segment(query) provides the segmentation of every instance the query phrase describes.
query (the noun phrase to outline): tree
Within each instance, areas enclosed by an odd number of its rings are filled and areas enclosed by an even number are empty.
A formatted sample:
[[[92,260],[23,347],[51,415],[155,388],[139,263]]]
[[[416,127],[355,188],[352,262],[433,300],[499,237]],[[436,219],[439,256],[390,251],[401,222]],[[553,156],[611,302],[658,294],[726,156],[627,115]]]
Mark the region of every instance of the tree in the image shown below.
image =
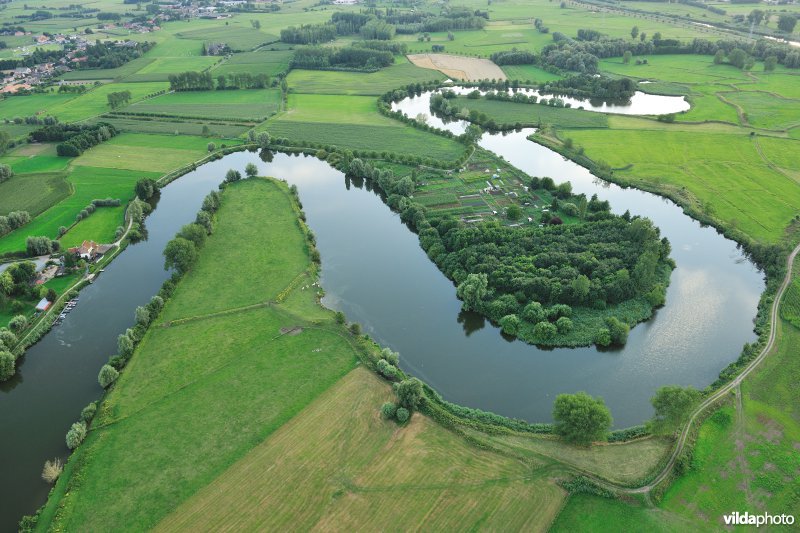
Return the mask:
[[[126,334],[120,334],[118,337],[118,349],[119,353],[122,357],[127,358],[133,353],[134,348],[134,344],[131,338]]]
[[[701,397],[701,393],[692,387],[682,387],[675,385],[659,387],[651,401],[655,410],[655,414],[649,425],[654,433],[669,434],[675,431],[690,413],[693,407]]]
[[[544,320],[545,320],[546,316],[545,312],[542,306],[539,302],[534,301],[526,305],[522,312],[523,319],[531,323],[535,324]]]
[[[60,459],[56,457],[52,461],[48,460],[45,462],[41,476],[44,481],[51,484],[55,482],[63,471],[63,466]]]
[[[248,163],[245,168],[245,173],[247,177],[252,178],[258,175],[258,169],[256,165],[252,163]]]
[[[163,253],[165,260],[164,266],[165,270],[173,268],[180,274],[185,274],[196,260],[198,254],[197,249],[193,242],[181,237],[177,237],[168,242]]]
[[[503,333],[509,335],[516,336],[518,332],[519,328],[521,322],[517,315],[513,314],[509,314],[501,318],[500,323]]]
[[[628,64],[630,63],[632,56],[632,55],[631,51],[627,50],[629,51],[625,51],[623,55],[623,63],[627,65]]]
[[[722,49],[718,49],[715,55],[713,60],[714,64],[718,65],[723,63],[725,57],[725,53]]]
[[[554,431],[567,441],[581,445],[588,445],[595,441],[604,439],[606,434],[612,423],[611,414],[601,398],[594,398],[583,391],[576,394],[559,394],[554,402],[553,417],[555,424]]]
[[[207,151],[209,152],[213,152],[216,150],[216,146],[215,143],[211,142],[210,141],[207,145]]]
[[[589,278],[582,274],[573,280],[571,285],[577,302],[584,302],[588,296],[590,291],[590,286],[591,286]]]
[[[0,382],[5,381],[11,378],[15,373],[15,358],[13,354],[3,349],[0,353]]]
[[[119,376],[119,372],[115,368],[108,364],[102,366],[100,371],[98,375],[98,382],[104,389],[109,387],[113,383],[114,383]]]
[[[66,443],[69,449],[74,449],[78,447],[85,438],[87,431],[86,424],[82,422],[77,422],[72,424],[72,425],[66,436]]]
[[[778,25],[778,29],[788,34],[792,33],[797,23],[797,19],[794,15],[788,14],[783,14],[779,16]]]
[[[230,182],[235,182],[241,180],[242,176],[240,172],[234,169],[229,169],[226,174],[225,178],[225,182],[232,183]]]
[[[28,319],[23,315],[17,315],[12,318],[9,322],[9,327],[14,331],[19,332],[26,328],[28,324]]]
[[[269,148],[270,142],[270,136],[268,132],[261,132],[256,135],[256,140],[260,147],[263,149]]]
[[[557,327],[549,322],[545,321],[535,323],[534,330],[534,335],[539,339],[543,340],[547,340],[551,339],[556,335],[557,331]]]
[[[0,164],[0,183],[1,183],[13,177],[14,173],[10,166],[6,164]]]
[[[399,405],[407,409],[412,410],[416,409],[419,405],[423,397],[423,386],[421,381],[416,378],[411,378],[395,384],[394,387],[399,401]]]
[[[632,38],[635,39],[639,34],[639,30],[638,26],[633,26],[630,32]]]
[[[555,324],[557,329],[560,334],[565,334],[570,332],[573,327],[573,323],[571,319],[567,317],[560,317]]]
[[[764,59],[764,71],[766,72],[770,72],[775,70],[777,62],[777,57],[773,55],[769,56]]]
[[[135,318],[137,325],[147,326],[150,322],[150,314],[147,308],[142,306],[138,306],[135,310]]]
[[[745,64],[747,60],[747,53],[740,48],[734,48],[728,55],[728,59],[731,65],[735,66],[740,69],[744,68]]]
[[[606,347],[610,345],[612,341],[610,331],[606,328],[600,328],[596,333],[594,339],[595,344],[599,346]]]
[[[143,178],[138,180],[135,186],[135,191],[138,198],[142,200],[147,200],[151,198],[157,189],[157,186],[155,180],[148,178]]]
[[[506,213],[507,218],[512,221],[516,221],[520,219],[522,215],[522,210],[517,204],[513,204],[507,208]]]
[[[750,22],[754,23],[755,25],[759,25],[762,21],[764,19],[765,13],[763,10],[758,9],[754,9],[748,14],[747,19]]]
[[[478,310],[482,303],[483,298],[485,297],[488,291],[488,278],[486,274],[481,273],[479,274],[469,274],[466,278],[457,288],[457,295],[463,302],[463,308],[466,310]]]
[[[82,409],[80,417],[82,421],[88,424],[93,418],[96,412],[97,408],[97,402],[90,402],[86,407]]]
[[[194,223],[184,225],[178,233],[177,236],[183,238],[192,242],[195,246],[198,249],[202,248],[205,243],[207,236],[207,231],[203,226]]]

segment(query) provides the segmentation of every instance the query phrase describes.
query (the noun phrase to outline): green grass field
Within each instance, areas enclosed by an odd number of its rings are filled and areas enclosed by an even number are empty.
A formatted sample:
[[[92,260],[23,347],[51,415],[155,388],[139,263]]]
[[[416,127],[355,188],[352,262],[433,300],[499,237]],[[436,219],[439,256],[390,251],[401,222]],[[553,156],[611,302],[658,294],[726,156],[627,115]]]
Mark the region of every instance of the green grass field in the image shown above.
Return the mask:
[[[278,36],[262,32],[251,27],[241,26],[218,26],[213,28],[209,28],[183,31],[176,34],[179,38],[198,41],[213,42],[226,42],[233,50],[244,51],[251,50],[263,44],[274,42],[279,40]]]
[[[56,93],[45,93],[41,94],[34,94],[27,96],[16,96],[3,98],[0,102],[0,119],[14,119],[16,116],[22,118],[35,115],[44,114],[51,114],[50,109],[75,98],[78,96],[74,94]]]
[[[526,126],[544,124],[548,124],[564,128],[605,128],[608,124],[607,114],[570,108],[559,108],[538,104],[526,104],[506,102],[484,99],[470,99],[466,97],[458,97],[453,100],[452,105],[484,113],[495,120],[499,124],[512,124],[520,123]]]
[[[134,113],[152,113],[178,116],[201,117],[212,119],[247,119],[257,121],[265,120],[269,116],[278,111],[280,104],[280,92],[275,89],[233,90],[206,92],[190,92],[170,93],[129,106],[124,111]]]
[[[532,65],[507,65],[502,67],[502,69],[510,80],[529,81],[535,83],[541,83],[556,80],[562,78],[559,76]]]
[[[463,154],[464,146],[453,140],[412,128],[392,119],[379,115],[375,98],[360,96],[290,94],[288,111],[265,123],[260,128],[266,128],[273,136],[286,137],[293,141],[308,141],[332,145],[351,150],[365,150],[394,152],[400,154],[420,155],[419,146],[426,146],[423,155],[439,159],[453,160]]]
[[[102,85],[83,94],[72,100],[58,104],[47,109],[47,113],[57,117],[64,122],[78,121],[93,117],[110,111],[107,99],[108,93],[129,90],[132,95],[132,103],[149,95],[168,88],[168,83],[115,83]]]
[[[287,79],[292,90],[298,93],[368,95],[377,96],[410,83],[424,83],[430,81],[445,79],[443,75],[437,71],[417,67],[403,57],[396,57],[395,64],[374,73],[340,72],[333,71],[295,70],[291,71]]]
[[[238,137],[249,129],[246,125],[215,121],[204,121],[192,119],[178,119],[142,117],[112,118],[104,117],[97,120],[109,123],[122,132],[173,135],[177,132],[180,135],[199,136],[203,135],[203,127],[208,126],[212,136],[226,138]]]

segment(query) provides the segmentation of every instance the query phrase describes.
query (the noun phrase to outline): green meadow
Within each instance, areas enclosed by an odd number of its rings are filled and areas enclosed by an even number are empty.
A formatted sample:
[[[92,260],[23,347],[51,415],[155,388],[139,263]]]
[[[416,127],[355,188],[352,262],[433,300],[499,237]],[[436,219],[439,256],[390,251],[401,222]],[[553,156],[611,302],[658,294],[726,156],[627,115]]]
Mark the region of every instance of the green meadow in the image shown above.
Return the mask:
[[[280,92],[275,89],[250,89],[248,90],[230,90],[209,92],[192,92],[170,93],[126,107],[125,112],[144,114],[151,113],[173,116],[183,116],[213,119],[238,119],[263,120],[278,111],[280,104]]]

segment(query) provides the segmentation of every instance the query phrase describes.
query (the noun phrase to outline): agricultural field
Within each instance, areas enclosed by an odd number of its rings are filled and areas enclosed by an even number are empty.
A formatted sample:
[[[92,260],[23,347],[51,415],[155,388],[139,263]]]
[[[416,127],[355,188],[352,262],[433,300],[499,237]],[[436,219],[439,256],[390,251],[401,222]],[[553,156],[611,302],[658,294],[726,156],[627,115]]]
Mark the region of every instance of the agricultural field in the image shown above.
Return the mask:
[[[80,95],[73,99],[47,108],[46,114],[55,116],[62,122],[80,121],[97,116],[110,111],[107,97],[110,92],[131,91],[131,102],[135,102],[169,88],[167,83],[153,82],[150,83],[118,83],[101,85]]]
[[[189,117],[203,119],[237,119],[241,120],[262,121],[271,115],[277,112],[280,106],[280,91],[273,89],[249,89],[247,90],[234,90],[216,91],[212,93],[200,92],[192,92],[170,93],[143,101],[125,108],[125,113],[142,114],[157,114],[172,117]]]
[[[520,123],[524,126],[537,126],[541,124],[553,124],[563,128],[605,128],[608,124],[608,116],[602,113],[570,108],[557,108],[542,104],[527,104],[497,101],[483,98],[475,99],[460,96],[452,100],[454,106],[484,113],[495,120],[499,124],[513,124]]]
[[[274,51],[260,50],[259,51],[238,53],[232,56],[215,67],[212,72],[215,76],[248,73],[253,75],[264,74],[273,77],[289,70],[289,65],[293,52],[288,50],[278,50]]]

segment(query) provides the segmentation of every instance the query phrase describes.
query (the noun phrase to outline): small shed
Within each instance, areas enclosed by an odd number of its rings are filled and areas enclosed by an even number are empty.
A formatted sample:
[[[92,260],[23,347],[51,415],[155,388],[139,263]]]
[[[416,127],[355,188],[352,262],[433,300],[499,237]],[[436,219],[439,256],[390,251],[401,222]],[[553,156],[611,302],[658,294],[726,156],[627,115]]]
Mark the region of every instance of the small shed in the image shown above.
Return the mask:
[[[36,306],[36,311],[39,312],[47,311],[52,304],[51,303],[47,298],[43,298]]]

